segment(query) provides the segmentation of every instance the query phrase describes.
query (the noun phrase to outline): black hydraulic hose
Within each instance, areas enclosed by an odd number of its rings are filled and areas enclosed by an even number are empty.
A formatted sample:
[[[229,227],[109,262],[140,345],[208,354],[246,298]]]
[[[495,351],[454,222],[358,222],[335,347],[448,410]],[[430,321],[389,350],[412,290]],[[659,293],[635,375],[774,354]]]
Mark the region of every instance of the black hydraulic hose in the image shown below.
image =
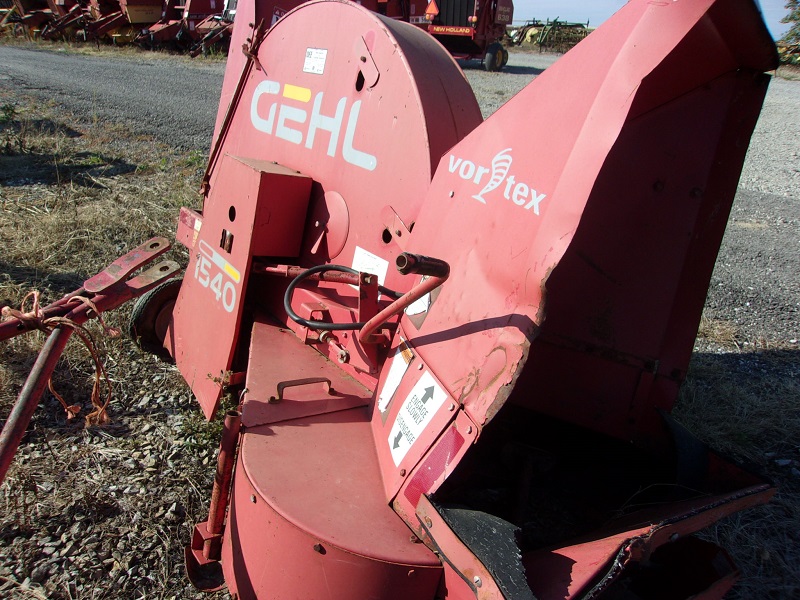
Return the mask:
[[[287,314],[292,320],[301,325],[310,329],[314,329],[326,331],[359,330],[364,326],[366,322],[344,323],[330,323],[322,321],[307,320],[297,315],[291,306],[291,302],[294,290],[302,281],[315,274],[331,271],[335,271],[347,273],[355,275],[359,275],[359,271],[345,266],[327,264],[329,265],[320,265],[307,269],[293,279],[287,288],[284,297],[284,308]],[[383,294],[394,298],[398,298],[403,295],[379,285],[378,289]]]

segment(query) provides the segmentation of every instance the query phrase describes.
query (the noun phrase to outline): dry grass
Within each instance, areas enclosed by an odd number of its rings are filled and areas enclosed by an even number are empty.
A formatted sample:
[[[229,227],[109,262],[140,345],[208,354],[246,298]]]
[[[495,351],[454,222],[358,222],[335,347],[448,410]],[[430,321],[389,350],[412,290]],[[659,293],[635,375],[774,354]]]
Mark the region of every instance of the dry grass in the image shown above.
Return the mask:
[[[203,520],[209,495],[219,428],[205,424],[178,372],[172,367],[140,353],[124,338],[107,338],[95,324],[92,330],[115,388],[110,427],[84,429],[82,419],[67,421],[61,407],[46,394],[0,492],[0,598],[46,598],[188,597],[181,558],[194,523]],[[116,258],[154,235],[172,235],[180,205],[198,206],[200,198],[196,192],[205,163],[204,156],[178,154],[151,139],[138,137],[123,127],[86,122],[54,108],[0,90],[0,237],[3,241],[0,259],[0,302],[16,307],[30,290],[40,290],[44,304],[73,290]],[[6,416],[45,338],[36,331],[0,344],[0,415]],[[53,377],[54,384],[70,403],[82,404],[87,413],[94,368],[86,348],[72,339]],[[41,584],[22,581],[51,557],[42,554],[41,539],[87,540],[98,564],[65,554]],[[108,324],[125,329],[129,307],[107,314]],[[140,563],[146,572],[113,583]],[[185,263],[185,252],[173,249],[171,257]],[[151,408],[147,401],[150,396],[161,397]],[[68,568],[78,576],[60,576]],[[151,485],[162,495],[153,499]]]
[[[698,337],[723,346],[734,346],[738,335],[738,331],[735,325],[729,322],[716,319],[712,319],[704,315],[702,315],[698,330]]]
[[[97,272],[116,258],[153,236],[167,234],[173,230],[179,206],[198,204],[196,191],[203,162],[202,157],[176,155],[146,139],[138,139],[122,127],[82,123],[54,108],[37,106],[32,102],[16,105],[14,100],[0,97],[5,123],[0,122],[0,235],[4,242],[0,265],[0,301],[18,308],[24,296],[32,290],[41,291],[43,303],[48,303],[79,287],[85,279]],[[37,335],[28,335],[14,340],[0,348],[0,376],[5,384],[0,392],[0,406],[6,406],[14,398],[7,380],[28,369],[42,340]],[[64,357],[71,368],[84,371],[89,357],[82,345],[71,343]],[[109,316],[112,325],[124,326],[125,310]],[[110,345],[120,345],[121,341],[111,340]],[[178,261],[184,259],[176,249]]]
[[[760,599],[786,599],[800,597],[800,370],[796,349],[775,348],[765,340],[751,340],[744,346],[738,333],[730,324],[704,319],[700,332],[701,344],[711,342],[729,348],[725,353],[695,353],[674,415],[699,438],[753,470],[764,474],[778,486],[778,492],[769,504],[737,514],[716,524],[704,532],[706,537],[726,548],[742,571],[743,578],[728,598],[745,600]],[[741,353],[740,347],[755,349]]]
[[[62,40],[30,40],[23,36],[12,36],[10,29],[4,32],[0,30],[0,45],[10,46],[33,49],[44,49],[52,51],[89,56],[105,56],[126,59],[137,59],[146,56],[147,60],[157,60],[164,59],[173,62],[177,60],[208,62],[225,62],[228,54],[212,46],[205,55],[201,54],[193,59],[183,51],[172,50],[166,47],[155,49],[145,49],[134,44],[120,45],[113,45],[104,40],[99,43]]]

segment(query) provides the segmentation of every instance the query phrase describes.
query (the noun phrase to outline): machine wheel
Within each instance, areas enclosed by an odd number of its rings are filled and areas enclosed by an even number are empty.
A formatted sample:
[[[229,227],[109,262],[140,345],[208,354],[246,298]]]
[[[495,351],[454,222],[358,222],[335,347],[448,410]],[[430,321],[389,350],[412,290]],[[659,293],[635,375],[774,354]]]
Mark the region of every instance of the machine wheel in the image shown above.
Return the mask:
[[[182,278],[176,278],[162,283],[138,298],[133,308],[129,323],[128,331],[130,336],[142,350],[151,353],[168,362],[173,362],[173,358],[163,345],[170,319],[182,282]]]
[[[501,69],[505,67],[507,65],[509,58],[509,53],[507,48],[503,47],[502,46],[503,55],[503,59],[501,63]]]
[[[503,60],[504,54],[507,54],[501,44],[496,42],[489,45],[486,51],[484,58],[483,65],[486,71],[493,72],[501,70],[504,64]]]

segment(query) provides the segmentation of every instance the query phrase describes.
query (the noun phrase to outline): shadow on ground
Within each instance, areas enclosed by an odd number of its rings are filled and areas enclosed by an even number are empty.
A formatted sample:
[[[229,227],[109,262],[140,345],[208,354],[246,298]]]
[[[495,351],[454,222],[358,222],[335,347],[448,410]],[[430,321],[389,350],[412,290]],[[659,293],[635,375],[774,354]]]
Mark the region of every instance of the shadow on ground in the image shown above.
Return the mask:
[[[124,161],[89,152],[81,152],[69,157],[68,162],[64,162],[64,157],[48,154],[26,153],[0,155],[0,186],[17,187],[39,184],[49,185],[70,183],[84,187],[106,188],[97,178],[117,176],[134,172],[137,167]]]
[[[8,187],[18,187],[35,184],[74,184],[84,187],[105,188],[96,178],[126,174],[136,170],[136,166],[121,160],[90,151],[71,153],[62,156],[47,152],[39,152],[35,146],[30,146],[27,138],[42,136],[62,136],[69,139],[81,138],[83,134],[75,129],[48,119],[40,119],[29,121],[9,120],[5,122],[0,121],[0,185]]]
[[[498,74],[525,75],[540,75],[546,69],[526,66],[506,65]],[[469,60],[459,59],[457,61],[462,70],[467,71],[471,71],[476,70],[483,71],[484,69],[482,61],[478,60]]]
[[[41,291],[45,289],[49,291],[48,296],[49,300],[55,300],[68,293],[80,288],[86,278],[86,274],[82,274],[75,272],[66,272],[48,271],[30,267],[15,265],[0,261],[0,284],[9,284],[30,286]],[[6,302],[5,298],[0,298],[0,302]]]

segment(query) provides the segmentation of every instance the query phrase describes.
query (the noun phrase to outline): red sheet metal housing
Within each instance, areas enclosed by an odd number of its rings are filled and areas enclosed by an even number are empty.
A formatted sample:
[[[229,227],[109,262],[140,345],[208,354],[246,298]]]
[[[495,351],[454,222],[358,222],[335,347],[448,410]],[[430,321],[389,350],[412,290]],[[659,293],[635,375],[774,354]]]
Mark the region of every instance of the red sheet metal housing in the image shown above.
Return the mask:
[[[423,32],[341,1],[314,1],[286,15],[263,37],[256,25],[268,16],[261,5],[241,1],[232,43],[246,52],[230,56],[214,138],[203,214],[182,212],[179,238],[192,249],[188,275],[178,298],[167,344],[208,417],[214,414],[223,393],[241,393],[243,432],[221,560],[229,588],[241,597],[390,598],[576,598],[628,591],[642,598],[658,587],[671,598],[720,596],[735,577],[735,568],[719,549],[686,536],[723,515],[765,500],[773,493],[768,483],[733,466],[699,443],[668,416],[686,369],[707,286],[745,153],[775,61],[774,47],[751,0],[658,3],[634,0],[483,124],[468,85],[452,59]],[[300,268],[332,263],[369,273],[389,289],[404,294],[422,279],[391,268],[405,250],[448,262],[450,278],[364,342],[356,331],[329,330],[290,319],[284,306],[285,275]],[[358,287],[338,281],[304,281],[286,301],[301,319],[338,324],[364,322],[389,303],[391,293],[360,276]]]

